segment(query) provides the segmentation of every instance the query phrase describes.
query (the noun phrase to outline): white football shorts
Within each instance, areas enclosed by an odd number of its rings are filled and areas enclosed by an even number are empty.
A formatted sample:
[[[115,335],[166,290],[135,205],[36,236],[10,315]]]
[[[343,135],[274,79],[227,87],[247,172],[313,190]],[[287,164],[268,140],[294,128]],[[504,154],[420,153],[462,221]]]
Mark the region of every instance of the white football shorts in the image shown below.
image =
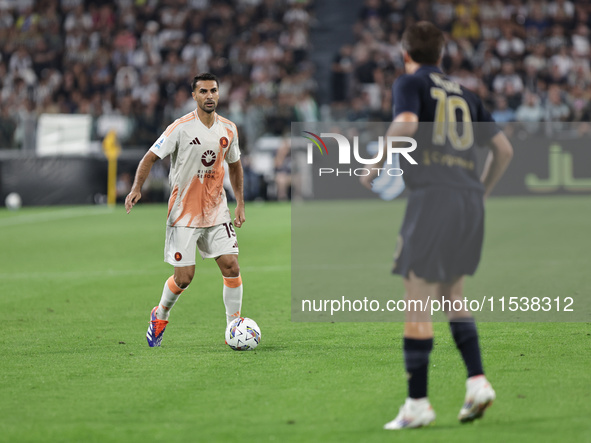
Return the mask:
[[[176,267],[190,266],[196,264],[196,249],[198,249],[202,259],[211,258],[216,258],[222,255],[233,254],[237,255],[239,252],[236,234],[232,223],[230,222],[211,227],[203,228],[179,227],[167,226],[166,231],[166,238],[164,252],[164,261]]]

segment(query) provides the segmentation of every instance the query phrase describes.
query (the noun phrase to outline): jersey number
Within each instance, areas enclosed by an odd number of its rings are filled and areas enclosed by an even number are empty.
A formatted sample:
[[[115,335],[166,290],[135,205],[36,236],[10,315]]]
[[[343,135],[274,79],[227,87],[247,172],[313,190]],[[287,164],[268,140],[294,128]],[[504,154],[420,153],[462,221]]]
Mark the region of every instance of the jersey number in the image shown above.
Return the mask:
[[[228,238],[235,237],[236,237],[236,232],[235,234],[234,228],[231,222],[229,223],[223,223],[224,228],[225,227],[228,237]]]
[[[434,87],[430,89],[431,97],[437,101],[435,113],[435,119],[432,142],[437,145],[444,145],[447,138],[454,149],[461,151],[469,149],[474,144],[474,138],[469,107],[465,99],[457,95],[448,96],[444,89]],[[463,133],[460,137],[458,130],[457,111],[461,111],[463,127]]]

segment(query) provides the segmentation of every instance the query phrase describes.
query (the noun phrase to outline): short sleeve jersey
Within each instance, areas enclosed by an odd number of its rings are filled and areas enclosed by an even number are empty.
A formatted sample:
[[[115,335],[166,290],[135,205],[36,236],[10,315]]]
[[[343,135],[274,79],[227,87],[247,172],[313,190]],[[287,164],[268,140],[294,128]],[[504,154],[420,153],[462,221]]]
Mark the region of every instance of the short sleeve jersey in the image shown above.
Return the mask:
[[[216,114],[214,124],[208,129],[199,119],[196,110],[172,122],[150,150],[160,158],[171,155],[171,165],[169,179],[171,190],[168,206],[168,214],[167,225],[172,226],[191,227],[200,228],[213,226],[232,221],[227,205],[226,194],[223,185],[225,172],[223,162],[234,163],[240,159],[240,154],[237,129],[234,123]]]
[[[421,66],[413,75],[401,75],[393,84],[393,118],[404,112],[410,112],[418,116],[420,128],[414,136],[417,142],[417,148],[412,155],[418,164],[404,168],[404,180],[409,189],[427,186],[437,185],[484,190],[476,170],[476,146],[484,146],[499,130],[492,117],[475,94],[449,79],[436,66]]]

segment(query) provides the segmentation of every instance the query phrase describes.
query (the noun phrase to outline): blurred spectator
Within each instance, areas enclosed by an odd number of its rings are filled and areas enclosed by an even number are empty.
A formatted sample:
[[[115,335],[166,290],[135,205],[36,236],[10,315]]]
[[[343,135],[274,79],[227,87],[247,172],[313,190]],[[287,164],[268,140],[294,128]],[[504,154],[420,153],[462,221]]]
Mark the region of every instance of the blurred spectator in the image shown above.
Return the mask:
[[[572,58],[567,47],[564,46],[559,49],[557,53],[552,56],[549,61],[549,64],[551,72],[555,69],[557,77],[561,79],[566,78],[568,73],[570,72],[573,67],[574,63]]]
[[[591,120],[590,107],[589,93],[587,89],[583,89],[580,84],[575,84],[570,90],[567,97],[567,102],[571,111],[570,120],[578,122],[589,121]]]
[[[573,49],[573,55],[577,57],[588,57],[590,53],[589,28],[585,23],[579,23],[576,28],[576,29],[571,38],[572,45]]]
[[[538,123],[542,121],[544,117],[544,110],[540,104],[540,101],[537,95],[531,92],[527,91],[524,94],[524,99],[522,104],[517,109],[515,117],[516,117],[516,121],[523,122],[526,130],[531,133],[535,133],[539,127]]]
[[[276,153],[274,162],[275,166],[275,182],[277,194],[277,200],[281,201],[285,201],[290,198],[291,178],[292,169],[291,160],[291,141],[290,137],[284,137],[280,146]]]
[[[198,33],[192,34],[188,43],[182,48],[181,57],[182,61],[196,67],[199,72],[205,72],[209,71],[209,61],[212,56],[212,50],[209,44],[204,42],[202,34]]]
[[[130,138],[133,144],[144,147],[151,146],[160,134],[160,128],[163,117],[157,105],[157,97],[152,95],[152,100],[145,104],[137,104],[135,112],[135,125],[134,130]]]
[[[495,104],[495,109],[492,113],[492,116],[496,122],[501,123],[506,123],[515,121],[516,117],[515,111],[508,106],[507,99],[503,96],[500,95],[496,97]]]
[[[508,58],[514,60],[520,58],[523,54],[525,50],[525,45],[522,39],[516,36],[512,25],[508,24],[503,27],[502,36],[497,42],[496,47],[496,51],[499,56],[504,59]]]
[[[14,138],[17,124],[13,116],[9,106],[2,106],[0,110],[0,147],[9,148],[15,147],[15,142]]]
[[[564,27],[559,24],[556,24],[552,27],[550,37],[546,38],[544,42],[548,49],[553,52],[568,44],[568,42],[565,36],[565,31]]]
[[[561,94],[561,88],[557,85],[551,85],[548,89],[547,98],[544,113],[545,113],[544,117],[545,121],[552,122],[556,122],[567,121],[571,112],[569,106],[565,102]]]
[[[506,84],[511,83],[514,91],[519,92],[523,91],[524,86],[521,77],[515,71],[515,67],[514,62],[507,60],[502,63],[502,68],[500,73],[494,78],[493,83],[493,88],[496,93],[501,93],[506,89]]]
[[[367,94],[361,94],[363,95],[358,95],[353,98],[347,112],[347,120],[352,122],[356,122],[367,121],[370,115]]]
[[[481,33],[479,23],[475,19],[469,12],[464,12],[454,23],[452,29],[451,34],[454,39],[467,39],[475,42],[480,39]]]
[[[575,10],[574,5],[572,2],[565,0],[557,0],[549,3],[548,6],[548,14],[553,17],[556,22],[562,22],[567,23],[571,21],[574,17]]]
[[[33,101],[27,98],[22,103],[17,110],[17,130],[14,135],[16,143],[25,151],[32,152],[35,150],[36,136],[37,114],[35,110],[35,106]]]
[[[33,61],[25,46],[21,46],[11,55],[8,67],[9,73],[14,76],[19,76],[25,80],[30,80],[26,83],[31,83],[35,80],[35,75],[32,70],[33,66]]]
[[[515,110],[520,106],[522,102],[522,94],[515,90],[514,84],[511,82],[507,82],[504,87],[503,94],[507,102],[508,107],[513,110]]]
[[[354,67],[352,56],[352,47],[349,45],[343,45],[335,57],[331,66],[332,72],[332,99],[333,103],[338,104],[344,103],[349,99],[352,82],[352,75]]]
[[[63,25],[64,30],[68,33],[76,29],[80,29],[87,32],[91,32],[94,26],[92,15],[88,12],[84,10],[84,5],[80,3],[66,15]]]
[[[551,25],[551,21],[548,16],[544,15],[544,6],[542,3],[534,2],[531,5],[530,14],[526,19],[524,23],[524,30],[529,31],[534,28],[537,36],[541,36],[545,34],[548,29]]]
[[[305,90],[303,94],[298,97],[295,106],[295,111],[296,121],[313,122],[319,121],[320,117],[319,110],[316,102],[309,91]]]
[[[542,43],[537,43],[529,55],[526,56],[524,60],[524,66],[526,69],[531,67],[536,71],[540,72],[546,69],[547,65],[547,60],[545,56],[546,46]]]

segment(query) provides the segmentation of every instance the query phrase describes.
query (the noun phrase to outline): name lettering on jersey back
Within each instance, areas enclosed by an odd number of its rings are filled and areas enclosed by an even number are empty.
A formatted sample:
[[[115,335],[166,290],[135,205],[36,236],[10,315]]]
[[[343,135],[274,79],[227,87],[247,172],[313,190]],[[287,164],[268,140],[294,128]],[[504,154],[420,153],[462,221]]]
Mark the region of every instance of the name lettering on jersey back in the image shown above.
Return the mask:
[[[449,93],[453,93],[461,95],[462,91],[459,84],[449,80],[444,79],[441,75],[435,73],[431,73],[430,76],[431,80],[438,86],[445,90],[445,91]]]
[[[475,169],[474,161],[450,154],[443,154],[438,151],[425,150],[423,153],[423,166],[429,166],[433,164],[441,165],[449,167],[459,167],[471,171]]]

